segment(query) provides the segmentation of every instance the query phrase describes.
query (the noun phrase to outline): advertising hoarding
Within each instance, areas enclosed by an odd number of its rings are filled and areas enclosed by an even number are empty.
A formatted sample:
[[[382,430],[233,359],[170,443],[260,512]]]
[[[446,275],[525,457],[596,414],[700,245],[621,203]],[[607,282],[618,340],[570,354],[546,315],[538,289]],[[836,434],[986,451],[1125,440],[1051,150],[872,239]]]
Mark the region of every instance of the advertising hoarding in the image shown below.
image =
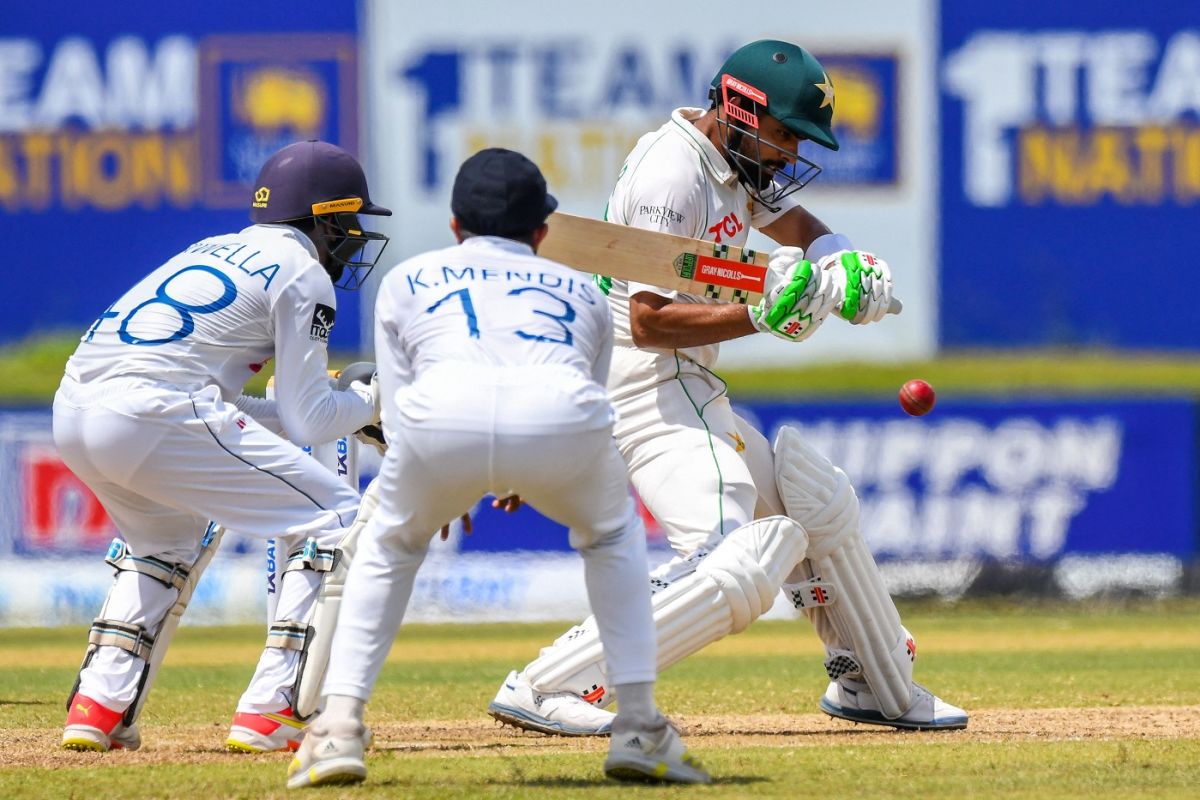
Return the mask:
[[[1200,26],[1191,4],[970,3],[942,2],[940,35],[941,139],[941,346],[957,347],[1095,346],[1198,351],[1200,337],[1189,292],[1176,289],[1190,253],[1200,247],[1200,230],[1195,223],[1200,187]]]
[[[47,331],[81,333],[131,284],[183,248],[207,236],[237,231],[247,225],[252,181],[266,156],[288,142],[319,137],[358,151],[359,131],[357,4],[341,3],[333,14],[328,4],[306,0],[246,4],[220,0],[199,5],[154,3],[146,0],[104,4],[74,0],[50,4],[24,4],[8,13],[0,40],[0,207],[10,236],[6,245],[10,276],[0,343]],[[333,346],[358,347],[358,295],[341,291]]]
[[[850,357],[866,360],[927,356],[935,350],[934,141],[926,122],[933,114],[933,4],[924,0],[887,7],[864,0],[833,4],[799,21],[794,4],[773,0],[759,6],[753,20],[739,20],[737,25],[702,23],[703,9],[622,1],[572,7],[570,15],[549,15],[533,0],[475,6],[467,24],[458,5],[424,7],[417,25],[405,5],[374,0],[366,4],[364,23],[372,161],[379,169],[381,189],[398,213],[382,225],[398,244],[388,255],[399,258],[453,243],[448,226],[450,187],[460,161],[486,146],[519,149],[540,165],[562,210],[599,219],[624,159],[640,136],[658,129],[677,106],[707,107],[709,83],[728,54],[743,44],[763,37],[790,40],[813,52],[825,63],[832,86],[835,131],[844,145],[838,153],[805,145],[802,153],[824,169],[802,192],[801,202],[833,228],[893,263],[906,311],[878,326],[829,325],[800,347],[755,336],[725,346],[724,364],[779,364]],[[752,246],[771,247],[768,239],[755,235]]]

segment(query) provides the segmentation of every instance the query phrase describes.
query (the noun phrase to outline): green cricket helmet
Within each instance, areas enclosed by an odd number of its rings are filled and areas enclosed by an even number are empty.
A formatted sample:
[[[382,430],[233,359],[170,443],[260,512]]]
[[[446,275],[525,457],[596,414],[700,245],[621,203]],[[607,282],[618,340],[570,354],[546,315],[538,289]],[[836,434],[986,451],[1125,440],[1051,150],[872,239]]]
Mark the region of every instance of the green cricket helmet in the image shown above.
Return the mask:
[[[797,166],[777,173],[764,169],[763,160],[779,149],[759,137],[759,117],[765,113],[776,118],[790,131],[803,139],[809,139],[831,150],[837,150],[839,146],[831,127],[834,108],[834,90],[832,82],[818,60],[800,46],[777,40],[759,40],[743,46],[730,55],[712,81],[710,98],[725,111],[725,119],[719,122],[727,157],[738,171],[749,192],[767,205],[805,185],[821,171],[818,165],[793,153],[786,154],[796,159]]]

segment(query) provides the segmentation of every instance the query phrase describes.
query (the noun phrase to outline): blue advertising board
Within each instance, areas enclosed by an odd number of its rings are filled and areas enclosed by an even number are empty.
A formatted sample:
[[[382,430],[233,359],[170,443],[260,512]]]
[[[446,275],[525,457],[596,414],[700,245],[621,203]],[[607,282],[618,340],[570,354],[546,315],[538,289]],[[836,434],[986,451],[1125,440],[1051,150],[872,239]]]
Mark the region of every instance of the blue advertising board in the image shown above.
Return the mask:
[[[1200,22],[1193,3],[969,2],[941,2],[939,83],[940,99],[941,245],[940,344],[953,347],[1090,346],[1200,350],[1200,335],[1191,291],[1181,288],[1180,277],[1190,271],[1190,254],[1200,248],[1197,203],[1200,196]]]
[[[1200,552],[1200,524],[1196,509],[1198,408],[1194,401],[1125,399],[1013,401],[941,398],[934,414],[921,418],[906,417],[892,404],[753,404],[743,410],[771,439],[782,423],[798,427],[813,445],[848,473],[861,500],[863,534],[879,560],[975,558],[1043,562],[1067,555],[1154,553],[1192,559]]]
[[[801,142],[799,153],[822,167],[820,185],[838,186],[853,185],[881,187],[897,184],[900,179],[896,110],[899,96],[899,56],[891,53],[869,54],[839,53],[827,54],[818,52],[818,57],[826,69],[836,98],[833,129],[840,145],[836,155],[810,141]]]
[[[907,418],[892,401],[809,404],[756,402],[739,406],[739,411],[772,439],[783,423],[799,428],[808,440],[851,477],[861,502],[863,534],[879,560],[983,559],[1046,562],[1062,557],[1138,553],[1168,554],[1188,561],[1200,554],[1200,519],[1197,515],[1199,407],[1193,400],[1124,399],[1012,401],[942,398],[932,416]],[[474,533],[458,540],[461,552],[568,549],[566,531],[527,508],[509,516],[482,503],[474,511]],[[652,547],[666,547],[662,531],[642,507]]]
[[[175,4],[138,0],[104,3],[71,0],[47,4],[20,4],[7,11],[0,41],[0,207],[7,231],[6,252],[9,277],[0,344],[47,330],[81,332],[134,281],[196,240],[245,228],[253,179],[268,154],[286,143],[318,137],[358,151],[358,58],[356,4],[297,0],[250,3],[220,0],[199,4]],[[355,293],[339,292],[338,323],[331,338],[334,346],[357,347],[359,300]]]
[[[1141,590],[1178,585],[1178,564],[1195,563],[1199,554],[1197,513],[1199,405],[1193,400],[998,401],[942,398],[932,416],[906,418],[893,402],[855,402],[823,404],[750,403],[738,410],[772,437],[783,423],[798,427],[810,442],[848,472],[860,498],[863,536],[889,575],[919,573],[933,583],[901,582],[953,593],[954,575],[985,561],[1065,567],[1140,562],[1136,575],[1083,575],[1056,581],[1071,596],[1085,596],[1115,582]],[[0,489],[0,625],[74,625],[92,618],[111,582],[111,572],[101,561],[106,544],[118,533],[92,493],[56,456],[46,410],[0,412],[0,473],[11,478]],[[588,611],[580,560],[568,554],[567,530],[525,507],[512,516],[490,508],[487,497],[472,510],[474,533],[465,537],[457,524],[449,542],[435,541],[415,586],[414,606],[429,621],[540,620],[582,616]],[[261,599],[279,558],[258,539],[227,534],[200,599],[201,618],[215,622],[245,622],[262,618]],[[654,564],[670,556],[660,528],[642,509]],[[1147,562],[1176,563],[1173,574],[1155,577]]]

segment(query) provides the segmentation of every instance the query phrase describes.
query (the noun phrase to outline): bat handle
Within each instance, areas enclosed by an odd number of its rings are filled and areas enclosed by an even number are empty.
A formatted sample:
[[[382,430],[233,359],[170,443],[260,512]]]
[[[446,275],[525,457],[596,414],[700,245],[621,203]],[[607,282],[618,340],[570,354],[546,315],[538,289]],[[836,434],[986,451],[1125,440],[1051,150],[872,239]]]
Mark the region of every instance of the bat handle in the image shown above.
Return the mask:
[[[887,314],[900,314],[903,309],[903,304],[897,297],[893,297],[890,302]]]

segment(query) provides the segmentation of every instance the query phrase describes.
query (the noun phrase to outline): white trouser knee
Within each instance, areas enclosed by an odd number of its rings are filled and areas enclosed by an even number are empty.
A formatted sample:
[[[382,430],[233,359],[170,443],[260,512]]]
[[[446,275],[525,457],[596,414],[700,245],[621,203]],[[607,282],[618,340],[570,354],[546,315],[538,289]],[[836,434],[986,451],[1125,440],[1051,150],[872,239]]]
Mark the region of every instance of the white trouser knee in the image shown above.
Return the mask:
[[[574,545],[587,541],[580,549],[585,565],[585,580],[594,620],[602,640],[609,674],[615,684],[653,683],[656,674],[655,639],[651,614],[651,593],[646,581],[647,558],[644,527],[631,498],[626,498],[627,509],[623,523],[618,529],[604,534],[571,529],[571,540]]]

